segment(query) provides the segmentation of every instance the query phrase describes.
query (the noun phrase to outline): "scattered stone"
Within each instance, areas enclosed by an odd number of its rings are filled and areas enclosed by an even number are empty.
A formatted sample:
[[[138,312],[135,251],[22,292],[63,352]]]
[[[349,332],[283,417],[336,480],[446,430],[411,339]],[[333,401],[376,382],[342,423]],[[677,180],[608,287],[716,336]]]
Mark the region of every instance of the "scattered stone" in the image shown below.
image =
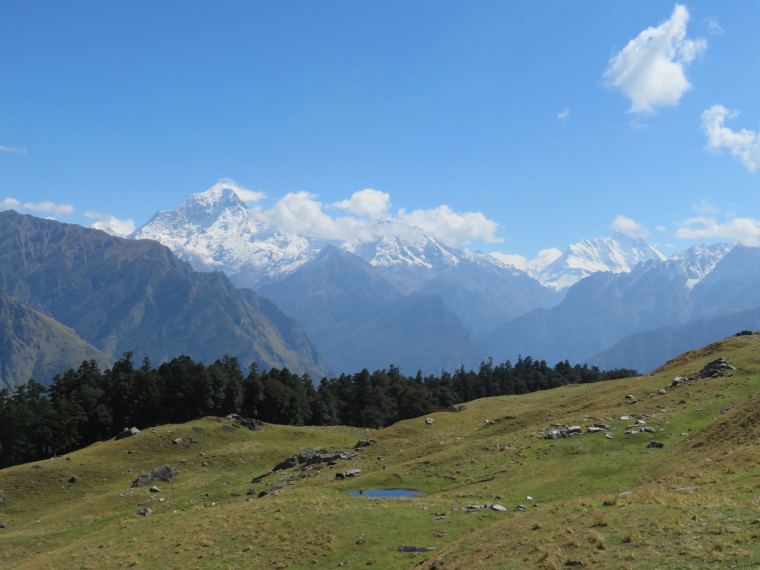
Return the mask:
[[[248,429],[252,431],[257,431],[263,428],[265,424],[258,420],[251,418],[244,418],[237,414],[231,414],[227,416],[226,415],[226,419],[231,420],[234,427],[242,427]]]
[[[160,489],[156,486],[152,486],[149,488],[149,492],[154,493],[160,492]]]
[[[134,436],[140,433],[140,430],[135,427],[129,428],[125,428],[117,436],[116,434],[115,440],[118,440]]]
[[[620,416],[619,419],[621,421],[630,421],[630,417],[626,415],[622,415],[624,416]]]
[[[641,428],[641,432],[656,433],[656,432],[655,428],[647,426]]]
[[[355,468],[353,469],[349,469],[343,472],[344,477],[348,478],[353,477],[360,476],[362,473],[361,469]]]
[[[653,440],[647,445],[647,448],[663,448],[664,446],[664,444]]]
[[[730,407],[726,407],[720,410],[720,414],[724,414],[733,408],[731,407],[733,406],[728,406]]]
[[[141,509],[136,512],[137,515],[144,516],[148,516],[152,514],[152,510],[149,508],[144,508],[146,509]]]
[[[521,512],[525,512],[527,509],[527,507],[523,505],[518,505],[515,510]]]
[[[566,566],[575,567],[580,567],[584,565],[584,563],[580,560],[568,560],[565,564]]]
[[[440,520],[447,519],[447,516],[445,515],[440,515],[442,516],[435,517],[434,520]]]
[[[605,436],[608,439],[613,439],[613,435],[610,433],[606,433]]]
[[[176,445],[181,443],[183,442],[183,438],[177,438],[172,440],[172,443]]]
[[[189,441],[191,444],[195,444],[199,443],[195,438],[191,437],[189,437]]]
[[[429,417],[425,419],[425,423],[428,425],[432,425],[434,423],[434,419]]]
[[[249,489],[246,493],[247,496],[257,495],[257,492],[253,489]]]
[[[434,551],[438,549],[438,547],[418,547],[406,545],[398,546],[398,552],[427,552]]]
[[[625,399],[632,400],[636,400],[636,397],[630,394],[625,396]]]
[[[491,509],[495,511],[504,512],[508,511],[509,510],[505,507],[501,505],[497,504],[493,504],[492,506],[491,504]]]
[[[79,480],[74,476],[72,476],[72,477],[68,479],[68,483],[73,484],[77,482]]]
[[[659,389],[658,392],[659,395],[663,395],[667,394],[667,390],[663,388],[661,389]]]
[[[360,440],[354,445],[354,449],[356,449],[371,446],[373,441],[369,440]]]
[[[604,432],[606,428],[597,427],[593,426],[591,426],[587,427],[587,433],[593,433]]]
[[[618,494],[618,497],[626,497],[632,495],[632,491],[625,491]]]
[[[680,487],[675,489],[676,491],[681,492],[690,492],[697,491],[699,487],[692,486],[690,487]]]
[[[303,450],[297,454],[290,457],[274,467],[272,471],[279,471],[298,467],[302,468],[311,465],[326,463],[333,466],[342,460],[354,459],[357,455],[355,449],[339,451],[334,453],[331,453],[321,447],[314,447]]]
[[[0,490],[0,504],[3,504],[3,492],[4,491]]]

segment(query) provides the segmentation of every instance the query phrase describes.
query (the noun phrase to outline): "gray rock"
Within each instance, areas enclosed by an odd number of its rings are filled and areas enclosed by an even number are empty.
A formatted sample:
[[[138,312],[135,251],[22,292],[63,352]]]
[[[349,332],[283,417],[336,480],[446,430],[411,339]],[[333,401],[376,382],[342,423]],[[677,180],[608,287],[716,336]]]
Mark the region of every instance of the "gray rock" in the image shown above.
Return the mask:
[[[438,547],[418,547],[406,545],[398,546],[398,552],[427,552],[434,551],[438,549]]]
[[[647,448],[663,448],[664,446],[664,444],[653,440],[647,445]]]
[[[118,440],[134,436],[140,433],[140,430],[135,427],[130,428],[124,428],[115,438],[115,440]]]
[[[149,488],[149,492],[154,493],[156,493],[161,492],[159,488],[158,487],[154,485]]]
[[[144,516],[148,516],[152,514],[152,509],[148,508],[144,508],[146,509],[141,509],[136,512],[137,515]]]
[[[432,418],[426,418],[425,421],[426,424],[429,425],[433,424],[434,423],[434,419]]]
[[[0,490],[0,504],[3,504],[3,492],[4,491]]]
[[[362,473],[361,469],[355,468],[353,469],[349,469],[343,472],[345,478],[360,476]]]
[[[7,523],[5,522],[0,522],[0,529],[8,528],[7,527]]]
[[[641,432],[656,433],[656,432],[655,428],[647,426],[641,428]]]
[[[179,471],[173,466],[169,464],[164,464],[153,469],[148,474],[142,474],[132,483],[132,487],[139,487],[154,481],[168,482],[174,477],[179,474]]]
[[[491,504],[491,509],[497,511],[502,512],[506,512],[508,509],[505,507],[501,505],[497,504],[493,504],[492,506]]]
[[[179,444],[183,442],[183,439],[181,438],[177,438],[172,440],[172,443],[176,445]]]
[[[73,484],[77,482],[79,480],[74,476],[73,476],[68,479],[68,483]]]

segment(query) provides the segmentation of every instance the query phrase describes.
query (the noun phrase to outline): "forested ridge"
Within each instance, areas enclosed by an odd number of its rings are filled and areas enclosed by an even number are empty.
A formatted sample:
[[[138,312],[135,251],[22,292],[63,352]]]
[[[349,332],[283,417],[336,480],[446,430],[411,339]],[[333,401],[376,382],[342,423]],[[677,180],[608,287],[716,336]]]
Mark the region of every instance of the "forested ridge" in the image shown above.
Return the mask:
[[[397,367],[370,372],[366,369],[355,374],[323,379],[316,386],[308,375],[297,375],[284,368],[262,371],[254,364],[244,373],[235,357],[226,356],[208,366],[183,355],[154,368],[147,357],[137,367],[128,351],[109,369],[101,371],[96,360],[85,361],[79,367],[55,376],[48,387],[32,380],[18,387],[0,389],[0,468],[63,454],[112,437],[126,427],[143,428],[170,423],[181,423],[207,416],[225,416],[233,413],[271,423],[298,425],[346,425],[358,427],[380,428],[398,421],[448,409],[461,403],[484,397],[527,393],[574,383],[588,383],[637,375],[636,371],[624,369],[601,371],[597,368],[560,362],[552,368],[544,362],[527,357],[495,365],[492,359],[482,362],[478,371],[467,371],[462,367],[452,374],[404,376]]]

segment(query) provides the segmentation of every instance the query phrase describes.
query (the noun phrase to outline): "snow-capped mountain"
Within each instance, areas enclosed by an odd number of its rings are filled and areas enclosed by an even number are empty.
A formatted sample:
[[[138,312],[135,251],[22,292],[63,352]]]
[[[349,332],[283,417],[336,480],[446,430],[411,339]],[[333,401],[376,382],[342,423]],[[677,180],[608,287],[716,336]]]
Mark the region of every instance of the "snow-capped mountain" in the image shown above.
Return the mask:
[[[316,256],[318,250],[313,247],[313,240],[300,236],[272,230],[256,223],[251,217],[244,203],[232,189],[221,183],[204,192],[192,194],[186,203],[178,209],[156,213],[148,222],[129,236],[134,239],[153,239],[169,247],[179,258],[189,262],[197,271],[224,271],[236,285],[253,288],[263,280],[285,275],[297,267]]]
[[[568,247],[561,256],[545,267],[536,267],[529,270],[530,274],[544,285],[559,290],[567,288],[593,273],[607,271],[615,273],[630,272],[637,264],[650,259],[662,261],[666,258],[641,237],[632,237],[616,231],[608,238],[585,239]]]
[[[332,245],[353,253],[376,267],[406,280],[405,290],[411,291],[465,260],[518,273],[522,272],[504,264],[489,255],[446,246],[415,227],[404,228],[404,237],[384,236],[368,242],[357,243],[311,238],[281,231],[277,228],[268,227],[254,220],[243,202],[229,186],[219,183],[207,191],[191,195],[187,202],[178,209],[156,213],[149,221],[129,236],[134,239],[153,239],[167,246],[180,258],[190,263],[198,271],[224,271],[236,285],[253,288],[280,280],[308,261],[315,259],[321,249],[327,245]]]

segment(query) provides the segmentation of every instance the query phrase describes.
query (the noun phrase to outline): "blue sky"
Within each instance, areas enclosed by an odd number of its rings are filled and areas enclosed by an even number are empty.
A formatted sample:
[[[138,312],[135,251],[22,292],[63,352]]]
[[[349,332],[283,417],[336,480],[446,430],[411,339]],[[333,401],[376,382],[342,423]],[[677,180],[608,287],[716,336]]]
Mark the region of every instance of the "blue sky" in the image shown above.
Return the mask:
[[[548,248],[562,248],[581,239],[608,236],[614,227],[644,236],[666,254],[703,242],[738,240],[760,246],[760,33],[759,1],[669,3],[650,1],[529,2],[369,1],[210,2],[161,0],[127,2],[6,0],[0,7],[0,207],[86,225],[111,216],[141,225],[156,211],[178,208],[191,193],[203,191],[222,179],[233,180],[259,214],[274,220],[278,212],[296,226],[379,215],[419,223],[443,240],[510,255],[519,264]]]

